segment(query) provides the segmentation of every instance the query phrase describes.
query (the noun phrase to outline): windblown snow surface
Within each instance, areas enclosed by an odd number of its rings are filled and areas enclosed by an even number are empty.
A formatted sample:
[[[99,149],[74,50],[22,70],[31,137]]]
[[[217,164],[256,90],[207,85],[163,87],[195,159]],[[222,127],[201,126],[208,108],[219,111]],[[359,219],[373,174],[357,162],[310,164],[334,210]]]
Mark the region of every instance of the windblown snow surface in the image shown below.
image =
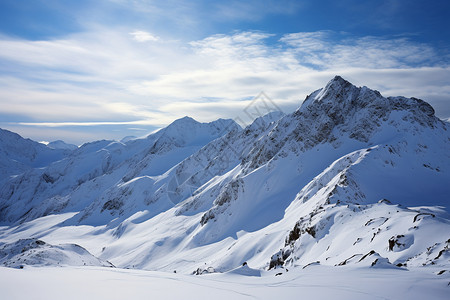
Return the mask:
[[[230,119],[201,124],[187,116],[144,138],[94,142],[77,147],[68,147],[60,140],[53,149],[6,131],[0,131],[1,160],[0,207],[0,287],[5,299],[58,299],[62,298],[119,299],[242,298],[271,299],[278,297],[285,299],[447,299],[450,291],[450,225],[448,208],[450,191],[450,124],[435,117],[433,108],[421,99],[400,97],[384,97],[378,92],[365,87],[357,87],[336,75],[327,85],[308,96],[298,110],[286,115],[277,111],[261,117],[243,129]]]

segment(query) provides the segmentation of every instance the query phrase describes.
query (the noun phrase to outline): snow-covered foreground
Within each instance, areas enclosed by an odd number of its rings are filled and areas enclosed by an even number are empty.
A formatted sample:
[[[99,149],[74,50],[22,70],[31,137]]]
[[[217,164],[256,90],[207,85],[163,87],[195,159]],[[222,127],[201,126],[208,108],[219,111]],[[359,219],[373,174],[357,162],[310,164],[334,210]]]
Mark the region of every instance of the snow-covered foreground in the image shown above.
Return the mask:
[[[23,269],[0,268],[0,287],[2,299],[204,299],[211,298],[216,299],[355,299],[448,299],[450,274],[447,272],[441,275],[434,274],[428,270],[410,270],[351,268],[346,267],[338,268],[319,266],[311,266],[305,269],[294,269],[280,276],[275,276],[276,272],[263,272],[262,277],[256,277],[231,274],[214,274],[198,276],[149,271],[94,267],[44,267],[36,268],[27,266]]]

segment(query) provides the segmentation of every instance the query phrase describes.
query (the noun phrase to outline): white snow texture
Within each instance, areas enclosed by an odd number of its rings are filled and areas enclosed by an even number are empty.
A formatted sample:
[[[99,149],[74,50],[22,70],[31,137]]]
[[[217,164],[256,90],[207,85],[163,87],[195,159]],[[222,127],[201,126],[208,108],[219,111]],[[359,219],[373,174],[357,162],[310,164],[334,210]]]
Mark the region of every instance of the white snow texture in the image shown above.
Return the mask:
[[[450,191],[450,124],[435,117],[433,108],[423,100],[403,97],[383,97],[378,91],[355,86],[337,75],[323,88],[312,93],[295,112],[285,115],[277,111],[261,117],[243,129],[235,121],[220,119],[210,123],[200,123],[188,117],[177,120],[165,128],[140,139],[129,137],[120,142],[101,140],[77,147],[57,140],[46,146],[0,129],[0,248],[0,289],[7,298],[74,298],[149,298],[147,283],[152,287],[153,298],[179,298],[213,292],[217,299],[254,297],[263,299],[304,297],[343,299],[444,299],[450,290],[450,224],[448,212]],[[33,286],[36,292],[16,290],[19,281]],[[57,282],[61,275],[70,279],[54,288],[47,285],[46,280]],[[112,287],[108,280],[122,280],[124,288]],[[75,282],[88,286],[87,291],[64,292],[77,289]]]

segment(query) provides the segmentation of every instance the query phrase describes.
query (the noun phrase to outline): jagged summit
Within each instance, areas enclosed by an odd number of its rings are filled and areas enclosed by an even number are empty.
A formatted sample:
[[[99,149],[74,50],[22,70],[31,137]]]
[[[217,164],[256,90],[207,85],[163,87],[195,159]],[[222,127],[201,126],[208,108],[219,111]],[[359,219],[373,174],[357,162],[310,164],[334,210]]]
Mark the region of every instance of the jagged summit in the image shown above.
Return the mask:
[[[339,76],[335,76],[334,78],[327,83],[325,87],[318,89],[308,96],[302,104],[301,107],[307,107],[315,102],[322,102],[328,100],[328,101],[332,100],[337,102],[343,100],[344,98],[339,96],[347,94],[351,91],[355,92],[358,88],[346,80]]]
[[[434,115],[434,109],[426,102],[417,98],[395,97],[383,97],[378,91],[363,87],[357,87],[337,75],[323,88],[316,91],[307,97],[301,106],[294,114],[299,122],[298,131],[305,132],[308,137],[317,137],[317,142],[327,141],[332,142],[338,139],[338,135],[348,135],[352,138],[360,141],[367,142],[378,132],[383,131],[382,123],[390,121],[390,126],[405,127],[411,126],[419,130],[424,126],[429,127],[442,126],[442,122]],[[400,114],[403,122],[397,120]]]
[[[336,75],[333,79],[328,82],[324,88],[320,89],[321,92],[315,97],[315,100],[317,100],[325,98],[331,98],[332,96],[339,95],[339,93],[345,94],[347,93],[352,89],[358,88],[351,83],[340,76]],[[334,99],[337,100],[341,100],[339,99]]]
[[[353,114],[358,114],[360,118],[363,110],[368,109],[370,113],[382,118],[394,110],[400,111],[401,110],[409,111],[416,115],[421,114],[425,115],[416,117],[434,117],[434,110],[431,105],[420,99],[414,98],[408,98],[400,96],[396,97],[383,97],[379,91],[371,89],[365,86],[361,87],[357,87],[348,81],[339,76],[335,76],[332,80],[330,80],[324,88],[317,90],[307,97],[299,109],[300,112],[311,113],[312,110],[318,109],[329,116],[340,114],[344,116],[348,121]]]

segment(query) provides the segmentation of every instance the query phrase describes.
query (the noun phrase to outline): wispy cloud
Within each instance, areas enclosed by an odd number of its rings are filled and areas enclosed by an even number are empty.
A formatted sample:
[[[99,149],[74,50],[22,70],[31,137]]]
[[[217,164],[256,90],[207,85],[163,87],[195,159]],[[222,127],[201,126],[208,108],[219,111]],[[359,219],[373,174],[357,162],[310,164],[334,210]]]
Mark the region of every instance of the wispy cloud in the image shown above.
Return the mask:
[[[375,37],[371,36],[361,37],[355,37],[345,33],[339,33],[328,31],[321,31],[319,32],[307,32],[288,34],[282,37],[280,41],[285,43],[301,62],[312,65],[314,67],[324,69],[356,67],[365,68],[401,68],[427,66],[440,64],[441,60],[433,48],[429,45],[412,42],[405,37]]]
[[[450,108],[443,98],[450,99],[449,85],[444,78],[450,78],[450,67],[440,60],[431,46],[413,42],[405,37],[355,37],[347,34],[327,31],[289,34],[277,37],[270,33],[249,31],[230,34],[213,35],[206,38],[187,42],[153,34],[143,30],[116,30],[99,29],[51,40],[32,41],[2,36],[0,42],[0,114],[22,115],[27,122],[19,122],[14,126],[38,127],[70,127],[134,125],[162,126],[179,117],[190,115],[202,121],[209,121],[219,117],[233,118],[242,110],[252,97],[264,90],[286,112],[296,108],[307,94],[326,83],[334,74],[340,74],[357,84],[376,88],[386,95],[401,95],[421,97],[432,102],[441,116],[450,115]]]
[[[154,123],[149,120],[138,120],[140,121],[120,122],[20,122],[14,123],[12,124],[24,126],[48,127],[64,127],[71,126],[69,127],[78,126],[94,126],[117,125],[155,125]]]

